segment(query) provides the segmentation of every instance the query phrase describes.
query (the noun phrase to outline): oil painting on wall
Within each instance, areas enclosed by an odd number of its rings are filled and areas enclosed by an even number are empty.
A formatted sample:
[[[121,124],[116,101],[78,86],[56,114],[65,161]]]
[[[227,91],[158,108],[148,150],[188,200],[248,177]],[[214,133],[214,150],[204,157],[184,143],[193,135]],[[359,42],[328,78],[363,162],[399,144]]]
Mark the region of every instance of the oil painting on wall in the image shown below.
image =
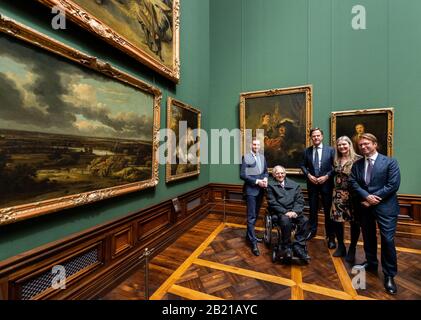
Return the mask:
[[[65,10],[67,16],[74,21],[116,47],[174,81],[178,82],[180,77],[179,72],[179,0],[38,0],[51,7],[60,6]]]
[[[12,22],[1,19],[0,40],[0,224],[22,219],[28,215],[45,213],[90,202],[155,185],[157,181],[157,166],[154,154],[156,130],[158,123],[160,92],[153,88],[105,64]],[[25,41],[5,34],[10,28],[19,29]],[[90,63],[92,69],[70,61],[67,57]],[[30,43],[37,43],[54,52],[49,52]]]
[[[168,159],[166,166],[166,181],[168,182],[185,178],[198,175],[200,174],[200,138],[201,112],[197,109],[173,98],[169,97],[167,101],[167,128],[173,132],[174,136],[169,135],[168,150],[173,154]]]
[[[269,170],[277,165],[281,165],[286,168],[288,173],[301,174],[301,170],[299,169],[303,151],[308,144],[312,118],[312,86],[302,86],[298,87],[251,92],[241,94],[240,99],[240,125],[242,136],[242,150],[243,154],[250,151],[251,137],[256,136],[262,143],[262,150],[266,158]]]
[[[378,140],[378,152],[392,157],[393,153],[393,126],[394,112],[393,108],[380,108],[378,109],[368,109],[336,112],[332,112],[331,119],[331,132],[332,144],[333,146],[337,138],[346,135],[352,140],[355,151],[360,154],[358,143],[359,137],[364,133],[371,133],[375,135]]]

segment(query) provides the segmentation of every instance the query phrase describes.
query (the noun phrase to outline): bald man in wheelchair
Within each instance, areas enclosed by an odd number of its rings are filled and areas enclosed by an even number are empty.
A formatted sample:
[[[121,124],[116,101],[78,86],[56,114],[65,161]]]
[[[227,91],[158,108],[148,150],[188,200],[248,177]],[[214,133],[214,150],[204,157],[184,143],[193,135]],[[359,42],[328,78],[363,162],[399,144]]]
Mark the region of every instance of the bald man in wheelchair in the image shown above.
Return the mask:
[[[269,180],[267,191],[267,198],[268,208],[271,214],[278,216],[278,225],[281,230],[281,236],[278,246],[278,253],[281,258],[290,262],[294,256],[307,263],[309,259],[306,247],[306,238],[309,232],[308,219],[303,215],[304,205],[304,198],[300,187],[297,183],[286,177],[286,171],[284,167],[278,165],[273,168],[272,176]],[[291,236],[294,224],[296,227],[295,238],[291,241]]]

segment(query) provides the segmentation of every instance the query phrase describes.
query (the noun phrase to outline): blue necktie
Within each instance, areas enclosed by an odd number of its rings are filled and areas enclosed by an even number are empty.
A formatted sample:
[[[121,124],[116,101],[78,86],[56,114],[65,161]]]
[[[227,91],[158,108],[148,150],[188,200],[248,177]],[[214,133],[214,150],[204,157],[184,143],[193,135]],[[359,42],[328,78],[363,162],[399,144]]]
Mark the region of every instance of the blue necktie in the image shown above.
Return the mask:
[[[315,147],[314,150],[315,150],[314,161],[313,165],[315,170],[315,175],[318,176],[320,172],[319,163],[319,155],[318,151],[319,147]]]
[[[371,178],[373,167],[372,159],[371,158],[367,158],[368,164],[367,166],[366,177],[365,181],[368,186],[369,182],[370,184]]]
[[[255,155],[257,168],[259,172],[259,174],[262,172],[261,167],[260,159],[258,154]]]

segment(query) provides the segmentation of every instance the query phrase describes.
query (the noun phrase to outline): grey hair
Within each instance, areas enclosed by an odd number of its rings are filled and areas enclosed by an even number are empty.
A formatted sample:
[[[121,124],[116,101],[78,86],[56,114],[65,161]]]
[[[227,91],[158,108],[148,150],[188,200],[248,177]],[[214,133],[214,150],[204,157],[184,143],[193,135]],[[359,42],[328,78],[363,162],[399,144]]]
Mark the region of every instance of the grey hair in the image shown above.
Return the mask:
[[[272,169],[272,173],[274,176],[276,170],[277,171],[282,169],[286,174],[286,170],[283,166],[279,165],[277,165]]]

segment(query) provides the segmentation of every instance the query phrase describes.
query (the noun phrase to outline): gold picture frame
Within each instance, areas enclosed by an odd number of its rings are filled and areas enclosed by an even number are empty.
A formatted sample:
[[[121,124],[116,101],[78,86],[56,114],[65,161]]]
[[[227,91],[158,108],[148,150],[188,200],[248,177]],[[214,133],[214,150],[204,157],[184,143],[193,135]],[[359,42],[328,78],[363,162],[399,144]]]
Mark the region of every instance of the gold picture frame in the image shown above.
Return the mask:
[[[252,137],[246,135],[246,129],[251,129],[253,136],[260,138],[268,166],[270,173],[275,165],[284,165],[288,174],[302,175],[300,164],[302,160],[302,155],[306,147],[310,145],[310,130],[312,126],[312,85],[303,85],[294,87],[274,89],[242,93],[240,95],[240,120],[241,142],[241,154],[243,155],[250,150],[251,141],[245,141]]]
[[[378,139],[378,152],[389,156],[393,156],[393,144],[394,122],[394,108],[374,108],[372,109],[366,109],[331,112],[331,143],[333,147],[340,136],[348,136],[353,143],[355,151],[359,154],[359,150],[357,145],[358,135],[364,133],[373,133]]]
[[[64,8],[66,16],[83,28],[88,30],[100,38],[174,82],[178,83],[180,79],[180,64],[179,43],[180,21],[180,0],[78,0],[37,0],[41,3],[50,7]]]
[[[86,204],[155,186],[158,184],[158,165],[157,152],[159,141],[161,91],[156,88],[93,57],[87,55],[4,16],[0,16],[0,75],[1,85],[8,93],[0,96],[0,102],[7,110],[7,116],[0,115],[0,173],[4,187],[9,187],[8,194],[2,196],[0,208],[0,225],[6,224]],[[12,182],[7,186],[4,182],[6,178]],[[14,178],[17,174],[20,180],[18,184]],[[95,105],[90,105],[88,101],[96,101]],[[7,103],[1,103],[2,98],[7,99]],[[29,104],[26,99],[31,99]]]
[[[201,118],[201,111],[185,103],[171,97],[168,97],[167,102],[167,129],[173,131],[174,135],[170,134],[168,137],[168,152],[173,152],[174,156],[167,157],[166,166],[166,183],[190,177],[197,176],[200,174],[200,140]],[[182,135],[186,137],[185,145],[186,149],[182,151],[179,134],[184,132],[180,128],[180,122],[186,121],[185,133]],[[190,155],[195,159],[197,163],[190,163]],[[180,159],[185,159],[184,163],[180,163]],[[177,163],[171,163],[171,159],[174,159],[172,160]],[[195,147],[192,151],[191,147]],[[196,154],[189,154],[193,152]]]

